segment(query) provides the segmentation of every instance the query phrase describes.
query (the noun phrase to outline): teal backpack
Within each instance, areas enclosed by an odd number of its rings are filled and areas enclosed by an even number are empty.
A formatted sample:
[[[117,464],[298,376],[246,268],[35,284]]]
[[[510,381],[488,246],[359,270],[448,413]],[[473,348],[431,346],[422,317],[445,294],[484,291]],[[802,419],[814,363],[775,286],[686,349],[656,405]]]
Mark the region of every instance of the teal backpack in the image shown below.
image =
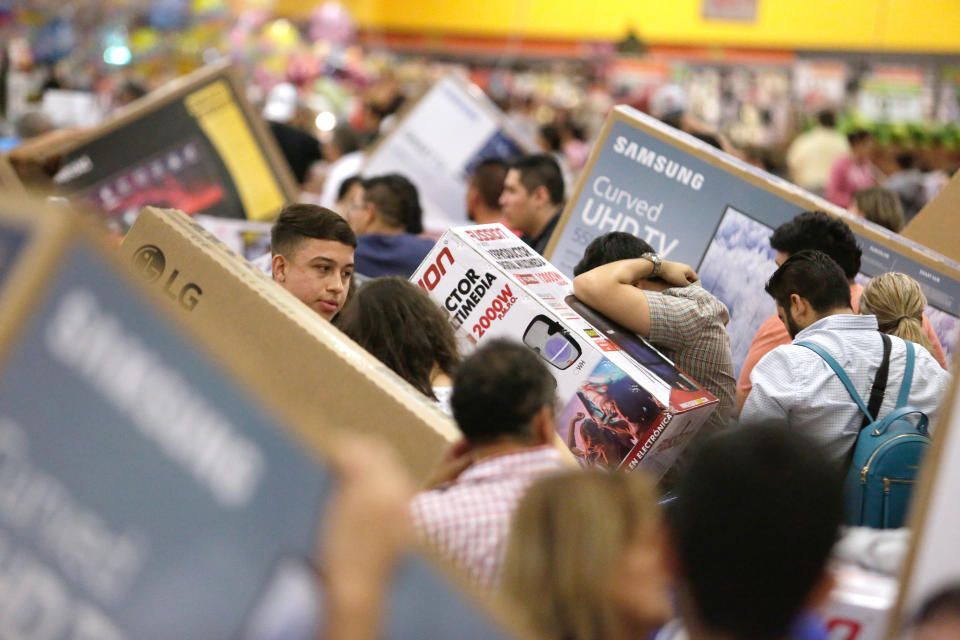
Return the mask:
[[[910,498],[922,458],[930,443],[928,428],[929,419],[922,411],[907,405],[914,371],[915,354],[913,343],[906,341],[907,356],[905,370],[895,408],[881,419],[874,419],[882,402],[886,383],[891,343],[889,336],[881,333],[884,344],[884,357],[872,389],[869,408],[865,404],[842,367],[821,346],[808,342],[795,342],[817,353],[835,372],[865,416],[853,450],[845,482],[846,498],[845,521],[848,525],[878,528],[898,528],[904,526]],[[919,416],[915,425],[907,417],[913,415]]]

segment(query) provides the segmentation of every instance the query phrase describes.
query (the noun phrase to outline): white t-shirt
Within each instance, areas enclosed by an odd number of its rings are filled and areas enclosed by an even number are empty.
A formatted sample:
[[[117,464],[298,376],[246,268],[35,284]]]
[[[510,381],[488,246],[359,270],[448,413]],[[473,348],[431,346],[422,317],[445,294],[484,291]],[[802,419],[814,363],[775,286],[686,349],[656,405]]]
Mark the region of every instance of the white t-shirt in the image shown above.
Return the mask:
[[[434,386],[432,389],[434,394],[437,398],[436,404],[441,411],[452,417],[452,408],[450,403],[452,395],[452,386]]]

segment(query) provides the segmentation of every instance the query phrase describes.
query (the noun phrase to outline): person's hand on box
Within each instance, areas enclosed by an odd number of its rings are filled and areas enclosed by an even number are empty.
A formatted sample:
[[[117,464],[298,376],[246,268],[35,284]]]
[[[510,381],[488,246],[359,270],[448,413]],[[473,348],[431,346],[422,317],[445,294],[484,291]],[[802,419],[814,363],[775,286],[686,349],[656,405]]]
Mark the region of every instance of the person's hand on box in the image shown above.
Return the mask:
[[[659,277],[667,283],[676,287],[683,287],[695,282],[699,279],[695,271],[688,265],[679,262],[663,261]]]
[[[475,461],[471,447],[465,439],[461,439],[451,444],[435,469],[428,478],[425,484],[425,489],[431,489],[453,481]]]

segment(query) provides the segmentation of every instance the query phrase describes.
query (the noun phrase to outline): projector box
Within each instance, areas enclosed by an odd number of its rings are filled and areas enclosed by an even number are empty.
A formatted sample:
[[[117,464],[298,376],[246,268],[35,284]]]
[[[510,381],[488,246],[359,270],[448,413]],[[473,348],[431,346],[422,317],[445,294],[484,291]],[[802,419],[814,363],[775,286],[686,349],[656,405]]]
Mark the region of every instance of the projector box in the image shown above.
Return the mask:
[[[539,354],[556,379],[560,406],[557,416],[557,433],[581,461],[617,468],[643,468],[658,479],[666,472],[716,406],[718,400],[642,338],[618,326],[581,304],[573,295],[570,281],[501,224],[454,228],[446,232],[412,277],[447,313],[464,351],[497,337],[522,342]]]

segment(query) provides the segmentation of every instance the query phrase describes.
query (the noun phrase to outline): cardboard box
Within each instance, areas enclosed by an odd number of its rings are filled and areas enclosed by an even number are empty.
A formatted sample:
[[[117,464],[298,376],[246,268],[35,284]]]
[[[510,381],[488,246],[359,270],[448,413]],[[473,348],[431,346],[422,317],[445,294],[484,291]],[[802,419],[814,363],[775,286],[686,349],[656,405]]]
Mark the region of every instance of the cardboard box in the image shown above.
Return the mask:
[[[120,230],[126,230],[143,206],[171,207],[193,213],[257,220],[273,219],[285,203],[295,199],[299,192],[288,166],[267,127],[245,98],[245,85],[238,80],[227,63],[218,63],[177,79],[121,109],[98,126],[66,133],[56,132],[11,151],[11,160],[25,182],[38,190],[47,176],[49,191],[69,198],[74,204],[100,213]]]
[[[916,279],[929,299],[926,313],[949,358],[956,351],[960,327],[960,265],[890,231],[849,214],[822,199],[631,108],[619,105],[608,117],[544,256],[568,277],[592,240],[610,231],[625,231],[647,240],[664,258],[689,264],[699,273],[704,287],[729,307],[731,319],[727,327],[737,377],[759,325],[776,311],[773,301],[764,291],[764,284],[777,267],[768,241],[775,228],[806,210],[820,209],[843,218],[857,238],[863,253],[859,284],[888,271],[900,271]]]
[[[956,261],[960,261],[960,227],[956,223],[957,213],[960,208],[960,173],[957,173],[950,181],[906,226],[901,232],[903,236],[941,253]]]
[[[229,249],[211,233],[181,212],[148,208],[142,212],[119,248],[121,258],[131,264],[150,287],[162,293],[183,324],[212,323],[221,328],[209,338],[214,348],[225,351],[244,351],[253,357],[242,367],[258,386],[279,378],[285,382],[277,392],[283,411],[292,418],[311,422],[316,439],[325,443],[344,430],[375,435],[389,440],[416,479],[422,479],[434,468],[448,444],[459,437],[459,429],[424,396],[238,254]]]
[[[557,418],[557,433],[581,459],[614,467],[643,468],[657,478],[663,475],[716,406],[716,399],[643,339],[627,331],[588,322],[570,306],[580,304],[572,295],[572,283],[501,224],[454,228],[446,232],[410,280],[419,284],[446,312],[462,344],[477,345],[494,338],[507,338],[524,343],[542,356],[557,381],[560,409]]]
[[[298,628],[308,630],[320,610],[314,571],[306,561],[315,554],[319,526],[334,480],[323,461],[329,449],[317,433],[318,416],[287,407],[285,370],[271,368],[256,351],[222,346],[223,321],[200,313],[188,320],[126,267],[76,217],[5,196],[0,201],[0,248],[14,266],[0,270],[0,582],[10,596],[0,603],[4,637],[130,639],[199,638],[218,640],[277,637]],[[401,561],[384,613],[383,637],[416,640],[429,637],[505,638],[499,611],[478,606],[419,553]],[[274,371],[264,380],[249,373],[258,366]],[[366,405],[378,405],[377,395],[355,396]],[[405,410],[395,409],[401,427]]]

